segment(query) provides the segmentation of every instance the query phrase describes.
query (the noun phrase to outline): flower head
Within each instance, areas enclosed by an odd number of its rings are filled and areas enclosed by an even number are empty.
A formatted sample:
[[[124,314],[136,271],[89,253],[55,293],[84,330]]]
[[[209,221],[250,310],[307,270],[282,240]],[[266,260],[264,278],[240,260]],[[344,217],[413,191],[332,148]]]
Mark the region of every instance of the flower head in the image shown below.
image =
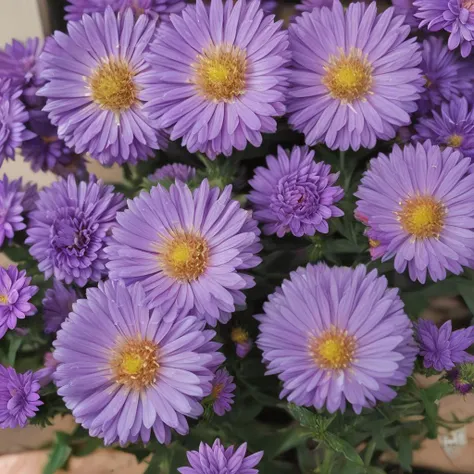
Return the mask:
[[[445,279],[448,271],[458,274],[462,272],[462,266],[474,267],[474,201],[469,192],[474,187],[474,174],[469,172],[470,158],[463,158],[460,152],[448,147],[443,150],[427,141],[422,144],[406,145],[402,150],[396,145],[388,156],[381,154],[370,162],[369,168],[363,177],[358,190],[355,194],[358,198],[357,210],[368,217],[368,226],[388,245],[382,259],[384,261],[394,258],[395,270],[401,274],[407,267],[411,279],[425,283],[427,274],[435,281]]]
[[[388,289],[386,277],[378,277],[375,270],[367,274],[366,266],[360,265],[355,268],[339,267],[329,267],[323,263],[297,269],[264,304],[264,314],[259,316],[260,330],[257,345],[263,352],[263,357],[268,369],[267,374],[278,374],[284,386],[280,396],[300,406],[314,406],[317,410],[325,407],[332,413],[338,410],[344,410],[348,401],[358,414],[365,407],[373,407],[378,400],[386,402],[395,398],[396,392],[390,387],[404,385],[413,368],[417,350],[413,337],[412,324],[403,310],[403,304],[396,289]]]
[[[53,284],[53,288],[48,289],[42,302],[43,307],[44,325],[44,330],[46,334],[54,333],[58,330],[65,319],[72,310],[72,306],[79,297],[78,292],[72,288],[65,287],[60,281],[55,280]]]
[[[35,378],[39,383],[42,388],[47,385],[53,381],[55,373],[58,363],[54,357],[52,352],[47,352],[44,357],[44,368],[40,369],[35,372]]]
[[[234,342],[237,356],[242,359],[246,357],[251,350],[253,346],[253,342],[249,335],[247,331],[240,327],[234,327],[231,332],[231,340]]]
[[[265,15],[258,0],[239,0],[234,4],[233,0],[212,0],[210,7],[206,7],[201,0],[197,0],[196,5],[188,5],[180,16],[172,16],[171,24],[162,26],[146,58],[151,66],[151,73],[147,75],[147,85],[142,95],[148,101],[145,108],[152,118],[156,118],[158,127],[170,129],[172,141],[181,137],[184,145],[192,152],[200,151],[212,158],[221,153],[229,156],[234,148],[243,150],[248,142],[258,147],[262,142],[262,133],[271,133],[277,131],[275,118],[285,113],[284,97],[287,81],[288,44],[286,31],[282,30],[282,21],[274,22],[273,15]]]
[[[123,279],[128,283],[141,281],[152,305],[163,307],[171,320],[181,307],[186,311],[192,310],[214,327],[218,320],[224,323],[229,320],[237,305],[245,305],[245,297],[242,290],[254,286],[253,278],[242,272],[257,265],[262,261],[256,255],[261,248],[257,224],[249,211],[243,210],[238,202],[231,199],[231,186],[227,186],[222,192],[217,188],[211,188],[205,179],[193,192],[179,180],[167,190],[160,185],[152,188],[150,193],[144,192],[128,203],[128,209],[117,215],[118,226],[113,229],[113,240],[106,249],[109,260],[108,265],[110,279]]]
[[[254,469],[263,457],[263,451],[246,457],[247,443],[243,443],[236,451],[233,445],[226,449],[222,445],[219,439],[216,439],[212,447],[204,443],[200,444],[199,451],[191,451],[186,454],[191,467],[183,467],[178,469],[179,474],[219,474],[223,473],[228,474],[258,474],[258,469]]]
[[[105,273],[105,259],[104,248],[110,230],[115,222],[116,212],[124,206],[123,195],[113,193],[113,187],[106,185],[92,177],[88,183],[84,182],[76,183],[71,174],[68,179],[54,183],[40,192],[36,210],[30,213],[30,223],[27,231],[28,237],[25,242],[31,246],[30,254],[39,261],[39,268],[48,279],[54,274],[55,278],[69,284],[74,282],[83,287],[89,280],[98,282]]]
[[[461,364],[448,372],[447,377],[453,384],[456,391],[464,395],[471,392],[474,386],[474,364],[469,362]]]
[[[210,397],[213,404],[213,411],[219,416],[223,416],[227,412],[231,410],[231,406],[233,403],[234,393],[236,386],[233,382],[234,378],[230,376],[226,369],[219,369],[216,373],[212,383],[212,389]]]
[[[179,163],[172,163],[159,168],[151,175],[150,175],[148,179],[153,182],[158,182],[164,180],[173,180],[177,179],[183,182],[187,182],[196,176],[196,168],[186,165]]]
[[[213,371],[225,358],[216,350],[221,346],[211,341],[216,332],[204,329],[205,323],[192,315],[183,315],[177,322],[165,322],[164,314],[159,307],[151,311],[145,302],[145,293],[140,283],[127,287],[122,282],[108,281],[87,290],[87,299],[78,300],[57,334],[54,357],[59,363],[55,373],[55,382],[62,397],[78,423],[90,431],[91,436],[102,437],[107,445],[118,441],[121,445],[139,440],[148,443],[152,430],[161,444],[171,442],[171,428],[183,435],[189,431],[186,417],[196,418],[204,412],[200,401],[211,393],[212,387]]]
[[[304,133],[308,145],[324,142],[330,149],[344,149],[374,148],[377,138],[386,140],[394,138],[399,127],[410,123],[410,114],[417,109],[416,102],[422,89],[421,70],[417,67],[421,60],[421,54],[415,38],[407,39],[410,29],[402,16],[395,16],[393,8],[389,8],[378,16],[375,1],[368,6],[362,3],[351,3],[345,11],[339,0],[335,0],[331,11],[326,7],[313,9],[311,13],[299,16],[289,29],[293,65],[290,81],[292,85],[288,93],[289,123],[296,129]]]
[[[314,151],[308,151],[307,147],[295,147],[290,151],[286,151],[282,148],[278,147],[278,157],[267,156],[267,167],[258,167],[255,171],[255,177],[248,182],[252,188],[248,198],[254,205],[255,212],[254,217],[260,222],[264,223],[263,229],[265,234],[277,234],[280,238],[290,231],[294,236],[313,235],[317,232],[327,233],[329,229],[327,219],[334,217],[341,217],[344,213],[334,205],[343,198],[343,188],[334,185],[340,173],[332,174],[330,165],[314,161]]]
[[[23,374],[18,373],[12,368],[0,365],[0,429],[23,427],[27,425],[28,419],[34,417],[37,411],[39,406],[43,404],[38,394],[40,386],[33,373],[29,371]]]

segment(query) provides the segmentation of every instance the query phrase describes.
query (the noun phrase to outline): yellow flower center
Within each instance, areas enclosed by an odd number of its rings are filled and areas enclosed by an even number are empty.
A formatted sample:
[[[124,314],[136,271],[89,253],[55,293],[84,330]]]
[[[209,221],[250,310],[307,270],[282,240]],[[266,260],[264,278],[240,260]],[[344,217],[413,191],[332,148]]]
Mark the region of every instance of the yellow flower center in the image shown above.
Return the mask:
[[[8,296],[6,295],[0,295],[0,304],[8,304]]]
[[[432,196],[419,196],[409,199],[401,204],[402,210],[396,213],[403,229],[415,238],[422,239],[438,237],[443,228],[446,210],[442,203],[438,202]]]
[[[371,248],[375,248],[379,247],[381,243],[380,241],[375,239],[370,239],[369,237],[369,245]]]
[[[196,63],[194,66],[195,72],[194,82],[201,94],[209,100],[218,101],[230,102],[244,93],[246,81],[245,78],[247,66],[246,53],[236,46],[219,45],[210,47],[201,54],[198,55]]]
[[[331,327],[320,335],[311,337],[309,345],[309,349],[311,356],[316,364],[322,369],[339,370],[347,368],[354,360],[354,356],[356,348],[356,342],[354,337],[349,335],[347,331],[339,329],[335,327]]]
[[[339,57],[333,56],[330,57],[328,63],[324,68],[326,73],[322,80],[322,82],[327,88],[332,97],[338,99],[344,103],[351,103],[356,100],[364,99],[370,92],[373,82],[372,72],[373,70],[372,66],[362,51],[354,48],[348,55],[341,51]]]
[[[231,340],[235,343],[242,344],[247,342],[248,340],[248,332],[243,329],[239,327],[237,327],[232,329],[231,334]]]
[[[217,384],[212,388],[211,397],[214,401],[215,400],[219,397],[224,387],[224,384]]]
[[[137,102],[138,89],[134,80],[135,73],[126,62],[122,61],[112,60],[104,63],[94,71],[89,81],[93,100],[97,103],[104,109],[116,112],[124,111],[128,109]]]
[[[160,367],[157,358],[157,346],[154,342],[138,339],[127,341],[117,352],[116,357],[112,360],[112,365],[114,372],[115,381],[119,384],[125,385],[137,390],[147,387],[156,381],[157,372]]]
[[[58,137],[56,136],[41,136],[42,141],[47,144],[53,143],[57,141],[58,139]]]
[[[463,141],[463,136],[461,136],[457,134],[453,134],[447,138],[447,144],[449,147],[458,148],[462,145]]]
[[[425,79],[425,87],[428,88],[432,85],[432,82],[427,75],[426,75],[421,76]]]

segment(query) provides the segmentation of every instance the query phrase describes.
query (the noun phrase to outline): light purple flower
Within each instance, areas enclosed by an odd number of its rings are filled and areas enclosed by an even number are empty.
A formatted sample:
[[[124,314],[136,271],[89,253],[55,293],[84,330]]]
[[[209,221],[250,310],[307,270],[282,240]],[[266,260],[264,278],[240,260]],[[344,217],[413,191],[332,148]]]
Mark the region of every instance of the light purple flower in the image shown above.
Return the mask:
[[[73,303],[79,298],[78,292],[72,288],[65,287],[60,281],[55,280],[53,284],[53,288],[48,289],[42,302],[43,307],[44,327],[45,334],[55,333],[72,310]]]
[[[237,201],[231,199],[232,186],[228,186],[221,192],[219,188],[209,188],[208,180],[204,180],[193,192],[179,180],[167,190],[160,185],[153,187],[149,193],[143,192],[132,201],[128,201],[128,209],[116,216],[118,224],[113,230],[113,240],[106,249],[109,260],[107,265],[110,279],[124,279],[126,283],[142,281],[149,300],[156,306],[161,306],[170,321],[179,310],[192,311],[214,327],[218,321],[225,323],[229,321],[232,312],[245,305],[245,296],[242,290],[255,286],[253,278],[243,272],[258,265],[261,259],[255,255],[261,250],[257,224],[250,212],[242,209]]]
[[[305,147],[295,147],[290,151],[285,151],[282,147],[278,147],[278,156],[267,156],[267,167],[256,167],[254,178],[248,181],[252,189],[248,198],[254,205],[254,217],[260,222],[264,224],[263,231],[268,235],[276,233],[278,237],[282,237],[289,232],[298,237],[305,235],[313,236],[316,232],[327,233],[329,229],[327,220],[333,217],[339,217],[345,214],[334,205],[343,198],[344,192],[342,188],[334,185],[340,173],[330,173],[331,167],[323,162],[314,162],[314,151],[310,151]]]
[[[423,81],[420,68],[421,53],[415,38],[407,39],[411,28],[403,23],[404,17],[394,15],[394,9],[390,7],[378,16],[375,1],[368,6],[363,3],[351,3],[345,11],[339,0],[334,0],[332,10],[325,7],[297,17],[289,29],[293,65],[287,103],[290,124],[297,130],[303,132],[308,146],[323,142],[332,149],[346,150],[350,148],[357,150],[361,147],[374,148],[377,139],[389,140],[395,137],[398,127],[411,123],[410,114],[418,109],[416,103],[422,90]]]
[[[170,443],[172,428],[183,436],[189,431],[187,417],[197,418],[204,412],[200,401],[211,393],[214,368],[223,362],[224,356],[217,351],[221,345],[211,341],[216,332],[204,329],[205,323],[192,315],[184,315],[177,321],[170,323],[165,321],[164,313],[159,307],[151,311],[145,302],[145,293],[140,283],[127,287],[122,283],[110,281],[100,282],[98,288],[88,288],[86,299],[80,299],[73,305],[73,310],[56,335],[54,358],[59,362],[55,375],[55,382],[62,397],[78,423],[90,431],[90,435],[102,438],[107,445],[118,441],[121,445],[139,440],[148,443],[152,430],[160,443]]]
[[[253,342],[249,335],[247,331],[240,327],[234,327],[231,332],[231,340],[235,343],[236,355],[240,358],[245,358],[251,350],[253,346]]]
[[[216,439],[213,444],[212,447],[204,443],[200,444],[199,451],[188,451],[187,456],[190,467],[182,467],[177,469],[180,474],[258,474],[259,470],[255,468],[262,458],[264,453],[262,451],[246,457],[247,443],[242,444],[236,451],[233,445],[226,449],[222,445],[220,440]]]
[[[327,7],[331,8],[333,4],[333,0],[301,0],[295,7],[298,12],[311,12],[314,8],[318,8]]]
[[[239,0],[234,4],[233,0],[212,0],[210,7],[206,7],[201,0],[197,0],[196,5],[190,5],[178,16],[171,16],[171,24],[160,27],[147,59],[151,66],[151,71],[146,74],[146,86],[143,92],[144,99],[148,101],[145,108],[160,128],[170,129],[171,140],[182,138],[182,143],[193,153],[199,151],[214,159],[220,152],[229,157],[234,149],[243,150],[248,142],[257,147],[262,144],[262,133],[273,133],[277,130],[275,117],[285,114],[284,95],[287,84],[288,43],[287,32],[282,29],[282,21],[274,22],[273,15],[265,15],[258,0]]]
[[[447,377],[452,383],[456,391],[464,395],[472,391],[474,384],[474,364],[470,363],[464,363],[447,372]]]
[[[104,248],[117,213],[125,205],[122,194],[113,193],[113,186],[105,186],[101,180],[97,181],[92,175],[88,183],[84,182],[76,183],[71,174],[68,179],[54,183],[40,192],[36,210],[30,213],[30,223],[27,230],[28,237],[25,242],[31,246],[30,253],[39,263],[39,268],[45,275],[46,280],[52,276],[68,284],[74,282],[83,287],[89,281],[99,281],[106,272]]]
[[[167,144],[164,135],[144,111],[144,80],[149,69],[143,58],[156,29],[155,21],[145,15],[141,15],[136,22],[130,9],[117,15],[108,7],[104,14],[85,15],[81,21],[68,23],[68,35],[56,30],[51,40],[46,43],[41,59],[45,63],[42,77],[48,81],[37,93],[49,99],[43,110],[48,112],[52,124],[58,127],[58,137],[78,154],[86,152],[105,165],[129,163],[133,164],[154,154],[153,150],[161,148]]]
[[[286,280],[264,305],[264,314],[259,316],[260,330],[257,345],[263,352],[263,359],[267,366],[267,375],[277,374],[283,383],[283,389],[280,396],[299,406],[313,406],[318,410],[326,407],[329,412],[344,411],[347,402],[351,403],[355,413],[360,413],[363,407],[373,407],[378,401],[387,402],[396,397],[396,391],[390,386],[403,386],[413,370],[417,349],[413,337],[412,324],[403,309],[403,303],[396,289],[388,289],[386,277],[378,277],[375,269],[368,274],[365,266],[360,265],[355,268],[331,267],[321,263],[301,268],[290,274],[290,280]]]
[[[37,370],[34,374],[36,379],[42,388],[46,386],[53,381],[55,377],[55,373],[58,363],[54,357],[52,352],[47,352],[44,357],[44,368]]]
[[[394,8],[396,15],[405,15],[405,24],[409,25],[412,28],[418,28],[420,21],[415,17],[416,9],[414,5],[414,0],[392,0],[392,4]]]
[[[460,152],[448,147],[443,150],[427,141],[422,144],[406,145],[402,150],[396,145],[388,156],[381,154],[370,162],[369,168],[363,177],[358,190],[354,195],[359,198],[357,210],[368,217],[368,225],[388,245],[382,261],[395,258],[394,265],[397,272],[402,273],[408,268],[410,278],[425,283],[427,274],[435,281],[445,279],[448,271],[458,274],[462,272],[463,266],[474,267],[474,197],[471,192],[474,186],[474,174],[469,174],[470,158],[463,158]]]
[[[226,369],[218,369],[212,382],[212,389],[210,397],[213,402],[213,410],[218,416],[222,416],[227,412],[231,410],[231,406],[234,402],[234,392],[237,386],[233,383],[234,377],[230,376]]]
[[[151,175],[147,178],[153,182],[158,182],[164,180],[173,180],[177,179],[183,182],[187,182],[196,176],[196,168],[184,164],[178,163],[172,163],[159,168]]]

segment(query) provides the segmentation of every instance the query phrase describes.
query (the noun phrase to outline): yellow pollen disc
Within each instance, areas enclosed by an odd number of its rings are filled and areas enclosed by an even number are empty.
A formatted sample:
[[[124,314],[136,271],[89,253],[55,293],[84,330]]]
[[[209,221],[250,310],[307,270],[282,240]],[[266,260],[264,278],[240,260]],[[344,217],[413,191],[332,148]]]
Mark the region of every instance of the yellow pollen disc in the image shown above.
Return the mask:
[[[57,141],[58,139],[58,137],[56,136],[41,136],[42,141],[47,144],[53,143]]]
[[[120,347],[112,361],[112,365],[115,381],[120,384],[128,386],[136,390],[138,390],[148,386],[155,382],[158,370],[160,366],[157,360],[157,345],[150,341],[138,339],[127,341],[124,345]]]
[[[423,239],[427,238],[438,237],[443,228],[446,211],[443,205],[430,196],[419,196],[409,199],[402,203],[402,210],[396,213],[403,229],[415,238]]]
[[[378,240],[373,239],[369,239],[369,246],[372,248],[376,248],[380,246],[380,241]]]
[[[8,296],[6,295],[0,295],[0,304],[7,304],[8,302]]]
[[[364,99],[371,91],[373,80],[372,73],[373,69],[365,54],[360,49],[352,49],[348,55],[341,51],[339,57],[333,56],[330,57],[328,63],[324,68],[326,73],[322,80],[322,82],[327,88],[332,97],[338,99],[344,103],[351,103],[356,100]]]
[[[421,76],[425,79],[425,87],[428,88],[432,85],[432,83],[430,79],[429,79],[427,75],[426,75]]]
[[[247,66],[246,53],[236,46],[221,45],[210,47],[197,57],[197,61],[194,65],[195,73],[194,82],[201,94],[209,100],[218,101],[230,102],[244,93],[246,81],[245,78]]]
[[[318,366],[323,369],[335,370],[339,370],[348,368],[354,360],[354,356],[356,348],[356,342],[354,337],[349,335],[347,331],[339,329],[335,327],[331,327],[320,335],[311,337],[309,345],[310,355]]]
[[[164,273],[174,279],[187,282],[195,280],[201,276],[207,268],[209,256],[209,248],[205,239],[198,235],[190,233],[178,232],[165,243],[163,248],[160,253],[160,258]]]
[[[224,387],[224,385],[222,384],[218,384],[212,387],[211,397],[214,401],[215,400],[218,398]]]
[[[231,340],[235,343],[237,343],[242,344],[247,342],[248,340],[248,333],[244,329],[237,327],[232,329],[231,334]]]
[[[137,102],[138,89],[134,80],[135,73],[125,61],[110,61],[103,64],[94,71],[89,81],[93,100],[104,109],[116,112],[124,111],[128,109]]]
[[[458,148],[462,145],[463,141],[463,137],[459,135],[455,134],[454,134],[448,137],[447,144],[449,147]]]

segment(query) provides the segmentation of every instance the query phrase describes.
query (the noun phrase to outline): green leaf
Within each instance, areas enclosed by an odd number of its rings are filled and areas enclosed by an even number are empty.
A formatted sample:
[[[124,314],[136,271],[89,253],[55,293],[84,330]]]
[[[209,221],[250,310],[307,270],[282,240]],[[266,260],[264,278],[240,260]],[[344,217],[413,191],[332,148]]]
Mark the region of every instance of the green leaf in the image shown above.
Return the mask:
[[[16,245],[8,246],[7,245],[2,248],[2,252],[5,253],[8,258],[14,262],[23,262],[31,258],[29,254],[27,246],[18,246]]]
[[[401,466],[405,471],[412,472],[412,468],[411,467],[412,463],[412,459],[413,449],[411,441],[410,436],[406,434],[400,435],[398,446],[399,444],[399,449],[398,453],[399,461]]]
[[[56,432],[56,439],[51,450],[48,458],[48,462],[43,471],[43,474],[53,474],[65,466],[72,452],[72,449],[69,445],[70,436],[68,434],[60,432]]]
[[[148,466],[144,473],[145,474],[158,474],[162,472],[161,469],[163,463],[165,459],[161,453],[155,453],[148,464]]]
[[[288,409],[290,413],[302,426],[307,428],[312,431],[315,437],[319,440],[323,440],[327,429],[336,416],[335,415],[328,418],[318,414],[314,413],[307,409],[302,407],[297,406],[293,404],[289,404]]]
[[[326,432],[324,439],[325,444],[331,449],[343,455],[349,461],[361,466],[364,464],[356,449],[346,441],[342,439],[331,433]]]
[[[23,338],[18,336],[17,337],[13,336],[10,340],[7,358],[7,363],[10,367],[15,365],[16,357],[17,353],[23,342]]]
[[[466,280],[459,283],[458,288],[461,295],[470,312],[474,315],[474,282],[472,281]]]
[[[386,474],[386,471],[380,468],[376,467],[370,467],[366,470],[366,474]]]
[[[429,388],[420,390],[420,395],[425,411],[425,421],[428,431],[427,436],[432,439],[437,438],[438,428],[437,424],[438,412],[438,403],[441,398],[453,392],[453,388],[450,384],[441,381],[429,387]]]
[[[311,438],[311,433],[298,426],[291,426],[277,431],[275,434],[262,439],[260,449],[264,451],[267,458],[272,459],[283,453],[300,445],[306,442],[306,440]]]

